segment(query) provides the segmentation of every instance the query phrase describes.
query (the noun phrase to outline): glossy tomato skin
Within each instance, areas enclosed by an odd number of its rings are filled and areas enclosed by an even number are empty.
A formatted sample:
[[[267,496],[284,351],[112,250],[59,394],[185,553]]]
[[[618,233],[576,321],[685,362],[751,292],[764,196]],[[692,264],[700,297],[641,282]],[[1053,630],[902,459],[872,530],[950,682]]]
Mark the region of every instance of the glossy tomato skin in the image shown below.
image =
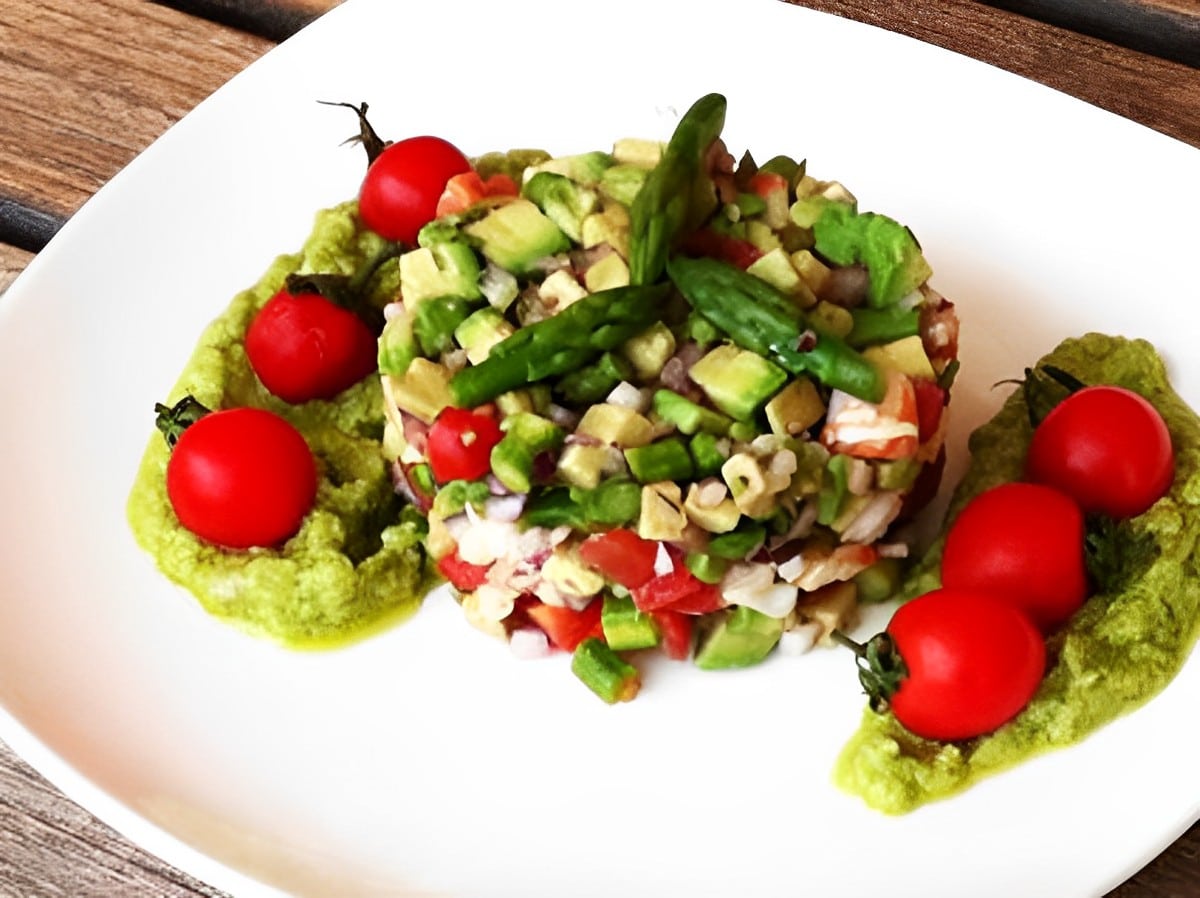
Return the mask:
[[[1174,456],[1170,434],[1162,417],[1150,402],[1133,391],[1112,385],[1083,387],[1055,406],[1034,431],[1027,457],[1027,476],[1032,480],[1053,485],[1074,498],[1086,512],[1103,514],[1120,519],[1143,513],[1170,488],[1174,475]]]
[[[428,431],[426,454],[436,482],[445,483],[454,480],[474,480],[489,474],[491,451],[503,436],[496,419],[491,415],[466,409],[449,407],[441,411]]]
[[[464,154],[446,140],[432,136],[417,136],[392,143],[371,163],[360,189],[359,200],[359,213],[366,226],[386,239],[415,245],[419,229],[435,218],[438,203],[450,178],[470,170],[471,164]]]
[[[1043,632],[1051,632],[1065,622],[1084,603],[1089,591],[1084,552],[1085,527],[1083,513],[1070,497],[1049,486],[1016,481],[994,487],[973,498],[953,521],[946,535],[942,561],[942,584],[948,588],[987,591],[1025,611]]]
[[[915,598],[899,608],[886,628],[907,668],[907,675],[889,702],[896,719],[910,731],[924,738],[947,741],[965,739],[991,732],[1017,715],[1035,694],[1045,671],[1045,648],[1042,635],[1023,612],[985,593],[943,588]]]
[[[278,546],[296,533],[315,502],[318,482],[316,462],[303,436],[284,418],[258,408],[236,408],[209,413],[184,430],[171,453],[166,472],[167,495],[181,524],[205,541],[230,549]]]
[[[315,293],[293,294],[283,289],[270,299],[253,319],[246,332],[245,347],[250,365],[268,391],[287,402],[297,404],[316,399],[330,399],[377,370],[377,337],[358,315]]]

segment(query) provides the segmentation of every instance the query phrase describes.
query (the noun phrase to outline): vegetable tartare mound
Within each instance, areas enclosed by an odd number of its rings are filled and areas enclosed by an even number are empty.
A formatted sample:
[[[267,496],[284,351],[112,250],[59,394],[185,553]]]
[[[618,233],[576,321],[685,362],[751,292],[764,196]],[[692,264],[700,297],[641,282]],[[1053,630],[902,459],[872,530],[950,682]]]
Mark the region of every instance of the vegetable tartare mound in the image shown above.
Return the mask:
[[[438,213],[399,258],[400,294],[386,309],[378,359],[387,421],[383,441],[398,489],[428,517],[427,549],[454,588],[468,621],[530,655],[557,649],[573,652],[575,673],[607,702],[632,698],[639,685],[630,652],[654,647],[708,669],[755,665],[781,644],[802,652],[853,621],[858,604],[890,596],[909,548],[896,531],[937,490],[951,381],[957,367],[957,322],[953,305],[929,285],[931,269],[911,231],[885,215],[863,211],[841,183],[818,180],[788,156],[734,159],[721,139],[726,100],[713,93],[685,113],[669,142],[620,140],[610,150],[555,157],[532,151],[481,156],[470,173],[451,178]]]

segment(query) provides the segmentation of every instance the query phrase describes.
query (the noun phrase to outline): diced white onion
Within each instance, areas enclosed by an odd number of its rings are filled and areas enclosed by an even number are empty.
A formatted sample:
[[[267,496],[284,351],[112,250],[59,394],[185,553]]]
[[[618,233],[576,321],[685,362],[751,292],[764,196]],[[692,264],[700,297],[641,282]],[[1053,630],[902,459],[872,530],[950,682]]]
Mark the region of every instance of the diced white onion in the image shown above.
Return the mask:
[[[673,561],[668,552],[665,544],[660,542],[657,548],[653,569],[656,576],[664,576],[673,572],[674,566]]]
[[[816,644],[821,634],[821,626],[814,622],[806,622],[786,630],[782,634],[777,647],[783,655],[796,656],[808,653]]]
[[[504,496],[493,496],[486,500],[484,506],[484,515],[489,520],[510,523],[518,520],[524,508],[526,498],[524,494],[513,494]]]
[[[509,638],[509,645],[514,655],[523,660],[531,660],[548,656],[551,652],[548,638],[542,630],[532,627],[523,627],[513,631]]]
[[[608,403],[638,411],[639,413],[647,411],[650,405],[650,398],[647,393],[627,381],[620,381],[610,392],[606,398]]]
[[[792,612],[797,603],[799,591],[796,587],[786,583],[775,583],[766,589],[759,591],[752,591],[743,589],[724,593],[725,600],[732,604],[743,605],[772,618],[782,619]]]

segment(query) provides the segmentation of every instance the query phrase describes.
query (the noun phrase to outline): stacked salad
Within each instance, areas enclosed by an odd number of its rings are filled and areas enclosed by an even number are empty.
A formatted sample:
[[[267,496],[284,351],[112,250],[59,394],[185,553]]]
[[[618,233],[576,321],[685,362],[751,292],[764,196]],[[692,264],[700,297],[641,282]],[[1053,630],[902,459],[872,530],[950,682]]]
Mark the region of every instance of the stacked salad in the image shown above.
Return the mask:
[[[387,419],[383,445],[398,487],[428,518],[427,546],[470,622],[526,655],[569,650],[574,672],[606,702],[629,700],[640,688],[635,653],[654,648],[707,669],[756,665],[779,646],[802,652],[853,621],[858,605],[892,595],[909,548],[895,531],[937,489],[949,390],[957,364],[957,322],[952,304],[929,286],[930,268],[910,231],[889,217],[861,210],[842,184],[817,180],[786,155],[759,164],[748,154],[735,161],[721,139],[726,99],[705,95],[684,114],[669,142],[619,140],[610,151],[555,157],[527,151],[485,156],[446,189],[451,199],[399,260],[400,296],[386,310],[378,358]]]

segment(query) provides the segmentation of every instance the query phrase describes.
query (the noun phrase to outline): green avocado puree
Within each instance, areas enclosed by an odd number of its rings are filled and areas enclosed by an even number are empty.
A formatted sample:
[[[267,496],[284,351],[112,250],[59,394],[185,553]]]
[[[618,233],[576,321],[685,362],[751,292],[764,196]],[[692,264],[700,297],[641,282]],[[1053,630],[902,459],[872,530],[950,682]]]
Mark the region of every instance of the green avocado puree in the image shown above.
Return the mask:
[[[1047,675],[1035,697],[1017,718],[991,734],[961,743],[938,743],[911,735],[890,715],[866,710],[859,730],[843,749],[834,771],[834,782],[882,812],[906,813],[925,803],[957,793],[978,780],[1042,752],[1075,743],[1104,724],[1146,702],[1168,684],[1186,660],[1200,629],[1200,574],[1197,547],[1200,536],[1200,420],[1169,386],[1161,359],[1148,342],[1093,334],[1065,341],[1041,361],[1070,372],[1085,383],[1119,385],[1139,392],[1156,406],[1168,424],[1176,454],[1176,476],[1170,492],[1143,515],[1117,525],[1114,545],[1120,548],[1119,575],[1086,603],[1066,627],[1049,638]],[[1020,479],[1031,430],[1022,391],[1016,390],[993,419],[970,436],[971,465],[948,508],[947,522],[976,494],[999,483]],[[940,540],[922,561],[913,595],[938,585]]]
[[[297,648],[329,647],[365,636],[412,614],[436,579],[421,545],[424,524],[396,497],[380,445],[384,420],[379,378],[369,377],[332,400],[292,406],[270,395],[259,383],[246,358],[242,340],[251,318],[292,272],[349,274],[383,247],[382,240],[359,226],[353,202],[318,213],[312,233],[299,253],[278,257],[256,286],[237,295],[222,314],[207,327],[167,401],[171,404],[189,392],[210,410],[250,405],[269,409],[289,419],[306,438],[318,462],[320,480],[316,502],[300,531],[281,548],[227,551],[202,542],[178,523],[165,492],[165,471],[169,455],[165,441],[156,433],[149,441],[127,502],[127,514],[135,537],[167,577],[191,591],[207,611],[255,633]],[[382,270],[374,288],[381,304],[396,285],[390,271]]]

